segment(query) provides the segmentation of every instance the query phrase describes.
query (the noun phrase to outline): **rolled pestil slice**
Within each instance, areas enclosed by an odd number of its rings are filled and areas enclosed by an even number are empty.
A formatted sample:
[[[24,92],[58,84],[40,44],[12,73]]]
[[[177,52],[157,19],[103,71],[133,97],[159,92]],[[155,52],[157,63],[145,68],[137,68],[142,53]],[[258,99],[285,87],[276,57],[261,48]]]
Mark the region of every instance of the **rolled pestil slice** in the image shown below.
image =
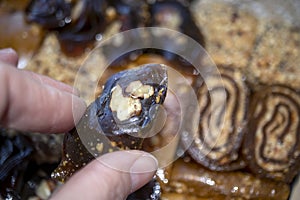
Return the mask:
[[[136,68],[120,72],[110,77],[105,85],[102,93],[88,108],[76,127],[65,135],[62,160],[57,169],[52,173],[52,177],[63,182],[78,170],[97,157],[108,152],[125,149],[140,149],[144,138],[151,132],[151,128],[155,123],[156,114],[158,113],[159,105],[163,103],[167,92],[167,71],[165,65],[155,64],[149,64]]]
[[[241,145],[247,119],[247,115],[248,99],[249,93],[242,74],[233,68],[227,67],[219,67],[219,74],[217,72],[209,76],[204,80],[200,80],[196,86],[196,90],[198,97],[200,112],[199,131],[193,137],[191,145],[189,147],[186,139],[182,139],[183,144],[188,147],[188,152],[195,161],[212,170],[221,171],[227,171],[242,168],[245,166],[245,162],[239,157],[239,150]]]
[[[269,87],[263,87],[253,95],[253,102],[250,109],[251,118],[249,121],[248,132],[245,136],[245,141],[243,147],[243,152],[251,170],[253,173],[263,177],[271,178],[280,181],[291,182],[300,169],[300,103],[300,93],[286,86],[280,85],[274,85]]]

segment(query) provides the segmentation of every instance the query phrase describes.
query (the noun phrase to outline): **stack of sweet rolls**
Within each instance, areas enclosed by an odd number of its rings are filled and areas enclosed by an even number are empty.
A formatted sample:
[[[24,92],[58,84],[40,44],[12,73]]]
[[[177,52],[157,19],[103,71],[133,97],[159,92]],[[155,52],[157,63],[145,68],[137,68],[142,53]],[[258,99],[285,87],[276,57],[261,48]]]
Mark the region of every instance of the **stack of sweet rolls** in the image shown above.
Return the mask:
[[[199,123],[197,134],[189,134],[193,138],[191,143],[182,138],[181,143],[187,150],[186,156],[178,160],[169,169],[169,184],[165,185],[166,199],[181,199],[185,195],[189,195],[195,199],[222,199],[226,198],[237,199],[287,199],[289,195],[289,187],[299,172],[300,158],[300,145],[299,141],[300,125],[300,92],[295,88],[285,85],[273,84],[249,83],[242,72],[238,69],[231,66],[219,66],[216,74],[209,75],[204,81],[199,75],[193,85],[198,98],[200,114]],[[218,101],[223,92],[225,101]]]

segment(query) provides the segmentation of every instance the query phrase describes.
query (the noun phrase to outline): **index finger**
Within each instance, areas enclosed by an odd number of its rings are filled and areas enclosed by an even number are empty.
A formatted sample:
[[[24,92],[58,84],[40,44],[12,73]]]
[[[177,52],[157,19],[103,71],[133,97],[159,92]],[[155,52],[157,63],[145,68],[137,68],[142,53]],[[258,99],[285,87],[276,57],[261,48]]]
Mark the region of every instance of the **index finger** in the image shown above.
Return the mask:
[[[84,113],[86,106],[83,100],[73,94],[73,93],[62,90],[34,79],[25,71],[17,69],[6,63],[0,63],[0,124],[6,127],[24,131],[37,132],[46,132],[51,133],[68,131],[73,127]],[[72,108],[73,103],[74,113]]]

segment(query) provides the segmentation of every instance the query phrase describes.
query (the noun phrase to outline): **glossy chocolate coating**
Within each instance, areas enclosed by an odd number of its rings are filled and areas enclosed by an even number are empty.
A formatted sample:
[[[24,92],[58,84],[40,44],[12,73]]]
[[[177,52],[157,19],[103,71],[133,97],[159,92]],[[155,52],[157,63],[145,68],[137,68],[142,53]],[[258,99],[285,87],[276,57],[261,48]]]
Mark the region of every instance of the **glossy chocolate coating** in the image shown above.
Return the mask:
[[[94,1],[96,0],[84,0],[83,3],[83,7],[81,11],[80,16],[76,19],[63,29],[59,31],[59,39],[64,42],[75,42],[79,43],[93,41],[97,33],[102,33],[104,30],[107,24],[105,17],[105,10],[107,7],[106,1],[102,0]]]
[[[88,163],[96,157],[108,152],[123,149],[140,149],[144,138],[147,137],[148,131],[151,129],[153,120],[158,109],[158,105],[163,103],[166,95],[167,87],[167,73],[166,69],[163,65],[155,64],[151,64],[130,70],[122,71],[112,76],[106,83],[102,94],[87,109],[77,126],[71,131],[65,135],[64,141],[63,158],[58,168],[53,172],[52,177],[61,181],[65,181],[68,178],[76,171]],[[122,107],[123,103],[128,107]]]
[[[77,56],[83,53],[85,48],[92,45],[98,33],[100,37],[112,23],[116,21],[120,22],[120,32],[141,27],[160,27],[169,28],[183,33],[189,36],[195,40],[204,47],[204,38],[200,30],[197,26],[188,7],[188,3],[184,3],[180,1],[167,0],[163,1],[154,1],[149,3],[145,1],[133,0],[112,0],[108,1],[104,0],[90,0],[76,1],[71,3],[65,0],[53,0],[45,2],[41,0],[32,0],[27,9],[27,18],[29,22],[35,22],[41,25],[46,29],[55,30],[57,34],[63,51],[69,55]],[[166,51],[156,49],[152,49],[151,51],[163,56],[169,61],[179,62],[185,67],[193,69],[190,63],[177,55]],[[77,15],[71,15],[71,11],[78,7],[82,9],[76,9]]]
[[[159,27],[163,27],[168,28],[179,31],[187,35],[195,40],[200,44],[204,46],[204,38],[200,30],[197,26],[189,9],[188,5],[184,5],[181,1],[168,0],[162,1],[157,1],[150,6],[150,13],[151,17],[149,21],[150,26]]]
[[[30,22],[35,22],[41,25],[46,28],[50,29],[59,28],[63,27],[66,23],[65,20],[68,16],[70,19],[71,13],[71,3],[67,1],[63,0],[50,0],[46,1],[42,0],[32,0],[29,5],[28,5],[26,10],[27,16],[27,20]]]
[[[148,65],[137,70],[136,69],[121,72],[111,77],[106,83],[101,97],[96,101],[97,107],[97,113],[98,121],[103,132],[108,136],[121,135],[126,133],[128,134],[137,135],[151,123],[151,117],[150,110],[153,105],[163,103],[166,95],[167,85],[167,75],[165,69],[163,69],[161,65]],[[112,93],[119,88],[126,99],[132,97],[139,100],[142,108],[137,116],[134,116],[124,119],[123,118],[129,116],[122,116],[122,120],[120,120],[117,113],[112,111]],[[147,94],[143,93],[142,96],[137,96],[139,95],[137,91],[142,87],[149,92],[154,94]],[[116,99],[118,104],[122,103],[121,101],[122,97]],[[140,84],[137,89],[135,86],[131,83]],[[130,88],[134,90],[130,93]],[[125,115],[129,115],[131,113],[125,113]]]
[[[158,200],[160,196],[161,193],[160,184],[154,179],[148,183],[144,186],[135,192],[129,195],[126,200]]]
[[[22,135],[18,135],[12,138],[7,137],[2,135],[0,135],[0,167],[1,165],[0,172],[0,183],[4,183],[3,182],[6,178],[10,179],[14,179],[13,178],[17,172],[20,164],[30,156],[33,150],[32,146],[31,145],[26,137]],[[4,129],[0,128],[0,132],[2,132],[7,131]]]
[[[118,15],[118,19],[120,20],[121,24],[120,31],[124,31],[136,28],[145,26],[146,20],[146,12],[148,7],[146,1],[141,1],[137,0],[131,1],[133,0],[110,0],[109,2],[112,7],[114,7]]]

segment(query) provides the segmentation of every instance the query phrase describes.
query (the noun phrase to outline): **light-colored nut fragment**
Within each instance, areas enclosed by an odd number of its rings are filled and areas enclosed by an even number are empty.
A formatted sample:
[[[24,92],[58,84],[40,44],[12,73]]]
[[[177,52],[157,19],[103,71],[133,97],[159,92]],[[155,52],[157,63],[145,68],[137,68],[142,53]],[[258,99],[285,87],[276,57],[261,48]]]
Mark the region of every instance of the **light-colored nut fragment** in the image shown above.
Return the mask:
[[[103,143],[97,143],[96,148],[99,153],[102,153],[103,149]]]
[[[148,98],[154,94],[154,90],[152,86],[148,85],[143,85],[141,81],[132,81],[127,87],[125,91],[128,93],[130,93],[133,98],[144,98],[144,99]]]
[[[49,185],[46,180],[43,180],[37,188],[36,191],[37,196],[41,199],[48,199],[50,197],[51,193],[51,189]]]
[[[118,84],[113,90],[110,105],[110,107],[112,111],[117,113],[117,118],[121,121],[127,120],[131,117],[135,115],[139,115],[141,113],[142,109],[141,103],[139,98],[143,98],[144,99],[148,98],[154,94],[154,90],[152,86],[148,85],[144,85],[141,81],[133,81],[126,87],[125,92],[130,94],[129,95],[128,97],[127,97],[123,95],[122,89]]]

